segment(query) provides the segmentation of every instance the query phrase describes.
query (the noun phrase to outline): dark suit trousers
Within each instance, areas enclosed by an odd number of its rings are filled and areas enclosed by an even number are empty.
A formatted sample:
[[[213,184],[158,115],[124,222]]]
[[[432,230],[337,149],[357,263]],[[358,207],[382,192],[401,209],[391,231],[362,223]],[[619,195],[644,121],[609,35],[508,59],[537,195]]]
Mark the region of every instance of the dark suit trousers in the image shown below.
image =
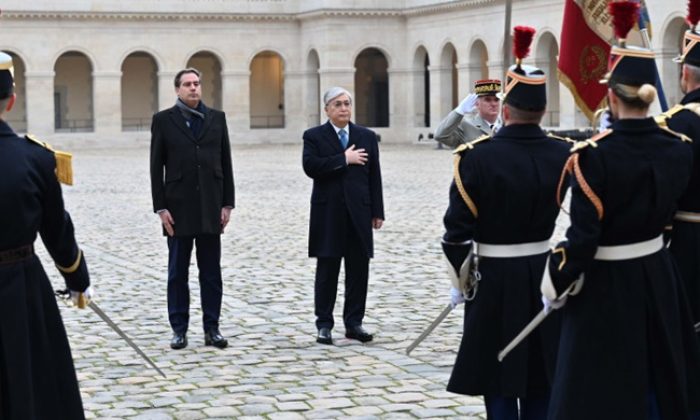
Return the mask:
[[[174,333],[184,333],[188,330],[190,297],[188,283],[192,246],[196,243],[196,256],[199,273],[199,278],[204,331],[214,328],[218,328],[222,298],[222,278],[220,265],[221,251],[220,235],[200,235],[187,237],[168,237],[169,256],[168,269],[168,306],[169,320]]]
[[[345,301],[343,315],[344,322],[346,329],[362,325],[365,312],[368,281],[369,260],[364,246],[348,216],[348,222],[345,245],[344,260],[346,278],[345,283]],[[336,299],[341,257],[318,257],[315,280],[315,311],[317,328],[334,328],[333,310]]]

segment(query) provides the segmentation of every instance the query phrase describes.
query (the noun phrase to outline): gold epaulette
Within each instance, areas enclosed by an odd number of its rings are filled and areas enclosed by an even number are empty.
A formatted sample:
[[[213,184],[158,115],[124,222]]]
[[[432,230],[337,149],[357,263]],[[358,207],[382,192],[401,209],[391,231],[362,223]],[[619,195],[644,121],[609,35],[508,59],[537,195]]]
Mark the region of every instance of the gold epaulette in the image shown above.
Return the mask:
[[[566,142],[571,144],[575,144],[577,142],[572,139],[568,137],[564,137],[552,134],[553,133],[547,133],[547,136],[550,138]]]
[[[683,142],[692,143],[692,139],[684,134],[674,131],[665,126],[659,126],[659,128],[675,137],[676,137],[682,140]]]
[[[667,120],[673,117],[677,113],[687,108],[685,106],[678,104],[670,109],[654,117],[654,119],[659,126],[663,127],[667,127]]]
[[[686,109],[695,113],[698,115],[700,115],[700,103],[689,103],[684,105],[684,109]]]
[[[476,144],[483,142],[492,138],[492,136],[488,134],[485,134],[467,143],[461,145],[456,148],[453,152],[454,154],[458,154],[466,150],[470,150],[474,148]]]
[[[478,208],[464,187],[459,170],[460,163],[462,155],[462,152],[473,149],[475,145],[485,141],[491,139],[492,135],[485,134],[467,143],[461,145],[455,149],[454,154],[455,154],[454,159],[453,170],[454,182],[463,200],[475,218],[478,218]]]
[[[614,131],[611,129],[607,129],[603,131],[588,139],[582,141],[576,142],[570,150],[571,154],[577,152],[589,146],[594,148],[599,146],[595,143],[609,135]]]
[[[70,153],[54,150],[49,144],[38,139],[30,134],[26,134],[25,138],[30,141],[37,144],[53,153],[56,161],[56,167],[55,171],[58,181],[67,185],[73,185],[72,156]]]

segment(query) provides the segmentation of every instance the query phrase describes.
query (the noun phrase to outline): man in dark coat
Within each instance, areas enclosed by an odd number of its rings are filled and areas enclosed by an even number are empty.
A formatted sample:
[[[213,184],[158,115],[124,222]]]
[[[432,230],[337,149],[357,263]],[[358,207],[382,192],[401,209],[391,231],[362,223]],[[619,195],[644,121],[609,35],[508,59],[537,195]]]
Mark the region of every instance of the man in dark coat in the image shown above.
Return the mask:
[[[72,220],[65,210],[59,181],[72,184],[69,155],[61,152],[54,152],[45,144],[33,138],[17,136],[2,118],[3,114],[10,111],[15,101],[12,74],[12,58],[0,51],[0,198],[0,307],[0,420],[36,420],[45,419],[72,420],[85,418],[69,345],[52,287],[39,259],[34,253],[33,245],[38,232],[76,302],[82,293],[89,294],[90,281],[85,259],[75,240]]]
[[[562,307],[562,331],[548,418],[552,420],[687,419],[700,401],[700,347],[692,326],[690,313],[676,269],[662,238],[665,226],[671,221],[691,174],[692,160],[688,137],[658,126],[646,113],[656,96],[656,69],[653,51],[613,46],[610,53],[610,71],[607,76],[608,100],[614,120],[611,128],[576,146],[565,170],[571,174],[571,225],[564,240],[553,251],[541,286],[547,306]]]
[[[153,208],[160,216],[169,246],[168,275],[168,304],[169,320],[174,333],[170,346],[174,349],[187,347],[186,335],[189,319],[189,300],[188,273],[192,249],[196,242],[205,339],[205,344],[224,349],[228,343],[218,330],[222,296],[222,278],[220,265],[221,249],[220,237],[229,221],[231,211],[235,204],[231,152],[226,121],[224,113],[205,106],[201,100],[200,72],[189,67],[177,73],[175,79],[176,105],[154,115],[152,125],[150,165]]]
[[[678,206],[674,219],[670,245],[670,249],[676,261],[688,298],[693,315],[695,324],[700,322],[700,43],[700,36],[694,28],[685,32],[684,49],[682,54],[676,61],[682,62],[681,87],[685,95],[680,103],[661,115],[657,121],[675,131],[686,135],[693,140],[692,149],[694,160],[693,169],[688,186],[679,201]]]
[[[356,339],[362,342],[371,341],[374,337],[363,328],[368,281],[369,259],[373,257],[373,237],[372,230],[381,228],[384,218],[381,176],[377,138],[374,132],[350,122],[352,101],[350,93],[343,88],[335,87],[324,93],[324,103],[329,122],[303,132],[303,170],[313,181],[309,236],[309,257],[317,257],[315,284],[315,312],[318,331],[317,342],[324,344],[332,344],[331,331],[334,325],[333,315],[341,258],[345,263],[345,303],[343,315],[347,338]]]
[[[478,271],[480,279],[465,306],[463,337],[447,390],[459,394],[484,395],[487,417],[492,420],[513,419],[545,419],[556,355],[558,332],[557,319],[547,319],[538,331],[518,347],[500,364],[496,355],[542,308],[539,285],[549,250],[549,242],[559,210],[557,194],[561,187],[560,174],[572,143],[564,139],[547,135],[539,126],[546,109],[545,74],[539,69],[518,64],[509,68],[503,102],[504,125],[493,138],[487,135],[455,149],[455,178],[450,189],[450,201],[444,220],[446,231],[443,238],[443,248],[456,276],[466,275],[464,261],[471,247],[478,256]],[[453,307],[465,301],[465,290],[454,286],[451,296]]]

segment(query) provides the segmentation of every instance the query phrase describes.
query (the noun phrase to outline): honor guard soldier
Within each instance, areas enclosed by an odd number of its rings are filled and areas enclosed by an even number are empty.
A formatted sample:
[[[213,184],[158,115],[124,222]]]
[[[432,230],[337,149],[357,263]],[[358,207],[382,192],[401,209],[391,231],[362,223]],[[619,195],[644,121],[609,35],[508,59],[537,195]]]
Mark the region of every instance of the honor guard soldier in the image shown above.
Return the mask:
[[[443,250],[448,260],[454,286],[450,292],[453,307],[469,298],[465,305],[463,338],[447,389],[451,392],[469,395],[484,395],[488,419],[545,419],[558,341],[558,327],[556,318],[550,319],[502,364],[497,361],[498,350],[542,308],[539,285],[549,250],[549,242],[559,210],[555,197],[560,183],[559,175],[573,145],[566,140],[546,135],[539,125],[546,109],[546,76],[542,70],[521,64],[522,59],[527,55],[535,30],[527,27],[515,27],[514,49],[518,64],[508,69],[506,86],[502,96],[504,125],[494,137],[486,135],[455,149],[454,180],[450,189],[450,202],[444,218]],[[479,261],[472,264],[476,284],[465,285],[471,250]]]
[[[561,308],[562,329],[548,420],[688,419],[693,405],[700,403],[698,388],[700,352],[683,291],[669,252],[664,246],[662,235],[690,178],[692,161],[687,137],[660,127],[646,114],[656,95],[656,71],[653,51],[625,46],[624,39],[636,21],[639,5],[632,1],[610,3],[610,11],[619,44],[611,49],[607,76],[608,100],[614,119],[611,128],[576,146],[565,168],[565,174],[571,174],[571,224],[565,239],[552,252],[542,284],[542,293],[547,307]]]
[[[502,124],[499,117],[500,111],[500,100],[497,95],[501,90],[501,80],[479,80],[474,83],[474,92],[470,94],[452,111],[442,121],[435,131],[435,140],[452,148],[459,146],[482,136],[494,134]],[[476,110],[476,114],[471,116],[467,115],[472,113]]]
[[[3,115],[11,110],[15,102],[12,57],[0,51],[0,233],[0,345],[0,419],[7,420],[64,419],[71,420],[84,418],[82,403],[69,345],[52,287],[39,259],[35,254],[33,245],[38,233],[55,263],[75,301],[84,303],[90,281],[83,253],[77,246],[70,216],[65,210],[59,182],[72,183],[72,172],[70,168],[70,155],[52,150],[49,146],[30,136],[19,137],[4,120]]]
[[[679,272],[684,284],[695,323],[700,323],[700,35],[697,31],[696,26],[700,17],[700,0],[691,0],[697,7],[689,7],[690,12],[687,19],[692,28],[685,33],[682,54],[674,60],[682,64],[681,87],[685,95],[679,104],[662,114],[657,120],[660,124],[685,135],[693,140],[692,147],[694,158],[694,163],[690,181],[678,204],[678,210],[674,217],[670,248],[678,266]]]

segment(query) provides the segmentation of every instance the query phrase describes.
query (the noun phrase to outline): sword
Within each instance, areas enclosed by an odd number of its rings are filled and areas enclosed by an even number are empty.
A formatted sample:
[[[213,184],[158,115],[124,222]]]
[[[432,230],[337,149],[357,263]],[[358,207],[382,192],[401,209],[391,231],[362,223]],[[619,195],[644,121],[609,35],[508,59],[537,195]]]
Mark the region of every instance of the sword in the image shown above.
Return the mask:
[[[700,323],[699,321],[696,325],[695,323],[695,330],[696,332],[700,332]]]
[[[498,361],[502,362],[505,357],[525,338],[551,313],[553,309],[551,307],[547,308],[543,308],[525,327],[504,349],[499,352],[498,357]]]
[[[410,355],[411,351],[415,349],[439,324],[443,321],[452,310],[453,308],[451,304],[448,304],[445,308],[420,336],[409,345],[406,350],[406,354]]]
[[[84,296],[81,294],[78,306],[83,307],[87,306],[91,309],[114,331],[152,367],[166,379],[167,377],[157,366],[114,322],[111,318],[104,313],[94,301],[84,302]],[[70,297],[70,290],[59,291],[61,290],[55,292],[57,296],[64,298]]]

